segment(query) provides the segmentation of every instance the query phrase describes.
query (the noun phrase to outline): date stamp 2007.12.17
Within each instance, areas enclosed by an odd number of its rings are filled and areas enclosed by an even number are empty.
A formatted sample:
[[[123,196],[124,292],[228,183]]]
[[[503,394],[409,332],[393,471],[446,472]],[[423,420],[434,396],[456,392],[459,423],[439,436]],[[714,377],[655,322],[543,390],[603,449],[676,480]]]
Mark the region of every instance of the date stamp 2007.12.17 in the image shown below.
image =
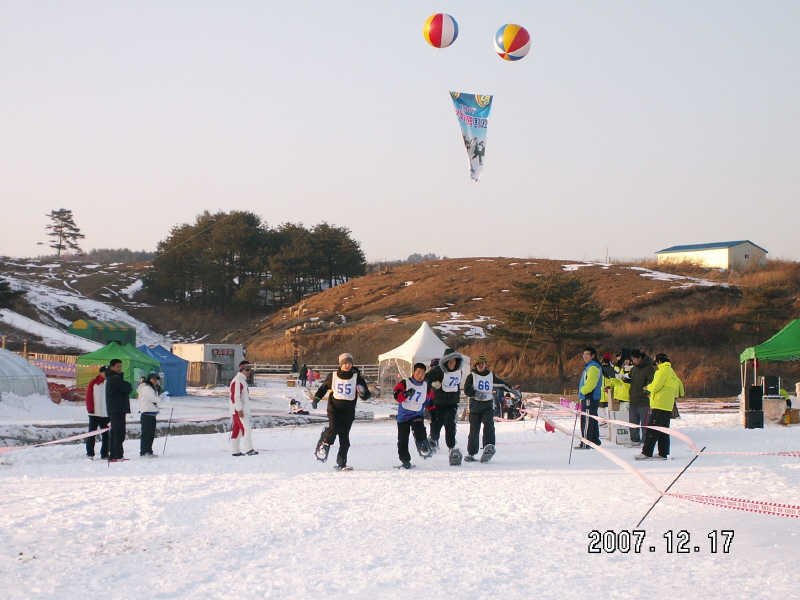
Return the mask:
[[[589,542],[587,551],[591,554],[608,554],[618,552],[623,554],[632,553],[636,554],[646,552],[652,553],[661,552],[668,554],[688,554],[706,552],[713,554],[720,553],[729,554],[734,536],[734,530],[712,530],[699,542],[693,545],[692,536],[686,529],[676,532],[669,530],[660,535],[648,538],[646,530],[607,530],[603,532],[593,530],[588,533]]]

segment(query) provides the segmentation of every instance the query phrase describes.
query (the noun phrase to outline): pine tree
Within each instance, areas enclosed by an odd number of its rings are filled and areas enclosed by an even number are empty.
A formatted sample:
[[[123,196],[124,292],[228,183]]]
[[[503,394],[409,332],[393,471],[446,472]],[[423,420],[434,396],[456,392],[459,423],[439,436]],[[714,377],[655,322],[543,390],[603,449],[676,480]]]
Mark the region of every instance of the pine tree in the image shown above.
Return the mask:
[[[747,287],[743,288],[743,297],[740,307],[743,311],[731,317],[735,327],[737,337],[747,342],[760,343],[765,341],[783,327],[795,314],[794,304],[796,296],[788,285],[781,286],[770,285]]]
[[[60,258],[62,251],[69,249],[78,252],[82,252],[77,241],[85,238],[78,227],[75,225],[71,209],[63,209],[54,210],[47,216],[51,219],[51,223],[45,227],[49,231],[47,234],[51,239],[48,246],[56,250],[56,254]]]
[[[602,320],[600,307],[593,298],[594,289],[578,275],[556,272],[538,275],[530,282],[513,281],[513,295],[527,305],[524,310],[506,311],[505,327],[498,327],[492,330],[493,335],[506,340],[519,347],[527,347],[534,343],[552,344],[557,359],[558,375],[562,381],[566,381],[564,370],[564,353],[568,346],[573,344],[595,342],[609,335],[599,329]]]
[[[16,299],[23,295],[25,291],[19,290],[12,290],[8,281],[4,280],[0,280],[0,308],[12,308]]]

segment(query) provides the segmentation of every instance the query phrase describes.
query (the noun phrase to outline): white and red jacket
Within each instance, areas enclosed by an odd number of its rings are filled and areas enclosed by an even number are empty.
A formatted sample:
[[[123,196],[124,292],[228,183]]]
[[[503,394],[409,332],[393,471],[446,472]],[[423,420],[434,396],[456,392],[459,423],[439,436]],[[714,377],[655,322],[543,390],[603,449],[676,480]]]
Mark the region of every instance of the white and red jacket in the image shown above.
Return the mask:
[[[86,402],[87,411],[89,415],[100,417],[108,417],[106,404],[105,389],[106,378],[99,374],[87,385]]]
[[[248,384],[246,375],[240,371],[233,379],[230,385],[230,407],[229,411],[231,415],[238,411],[242,411],[245,417],[250,415],[250,401]]]

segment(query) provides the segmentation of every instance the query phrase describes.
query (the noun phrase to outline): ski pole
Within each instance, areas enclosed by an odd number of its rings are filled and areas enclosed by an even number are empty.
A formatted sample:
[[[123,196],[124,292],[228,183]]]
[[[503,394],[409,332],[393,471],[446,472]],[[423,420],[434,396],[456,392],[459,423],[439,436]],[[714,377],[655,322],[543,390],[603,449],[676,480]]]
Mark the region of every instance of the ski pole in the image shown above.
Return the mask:
[[[701,450],[684,468],[666,489],[663,493],[651,506],[639,522],[636,527],[638,528],[645,519],[661,499],[669,490],[674,484],[692,464],[706,448],[705,445]]]
[[[164,447],[162,451],[162,457],[164,454],[166,449],[167,441],[171,426],[171,421],[173,414],[174,410],[174,406],[171,410],[171,411],[168,423],[168,427],[167,432],[165,436],[165,440]]]
[[[576,413],[573,428],[573,435],[570,439],[570,452],[569,456],[568,465],[571,464],[571,457],[573,449],[574,438],[575,430],[577,425],[578,413]]]

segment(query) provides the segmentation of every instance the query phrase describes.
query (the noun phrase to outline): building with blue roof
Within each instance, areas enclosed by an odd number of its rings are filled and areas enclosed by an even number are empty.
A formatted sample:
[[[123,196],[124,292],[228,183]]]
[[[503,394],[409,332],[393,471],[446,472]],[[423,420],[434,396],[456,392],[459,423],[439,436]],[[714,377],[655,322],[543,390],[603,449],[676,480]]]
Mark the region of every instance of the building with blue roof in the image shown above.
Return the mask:
[[[766,266],[767,250],[747,240],[674,246],[656,252],[658,259],[658,264],[688,262],[710,268],[730,269],[734,268],[739,269],[757,266]]]

